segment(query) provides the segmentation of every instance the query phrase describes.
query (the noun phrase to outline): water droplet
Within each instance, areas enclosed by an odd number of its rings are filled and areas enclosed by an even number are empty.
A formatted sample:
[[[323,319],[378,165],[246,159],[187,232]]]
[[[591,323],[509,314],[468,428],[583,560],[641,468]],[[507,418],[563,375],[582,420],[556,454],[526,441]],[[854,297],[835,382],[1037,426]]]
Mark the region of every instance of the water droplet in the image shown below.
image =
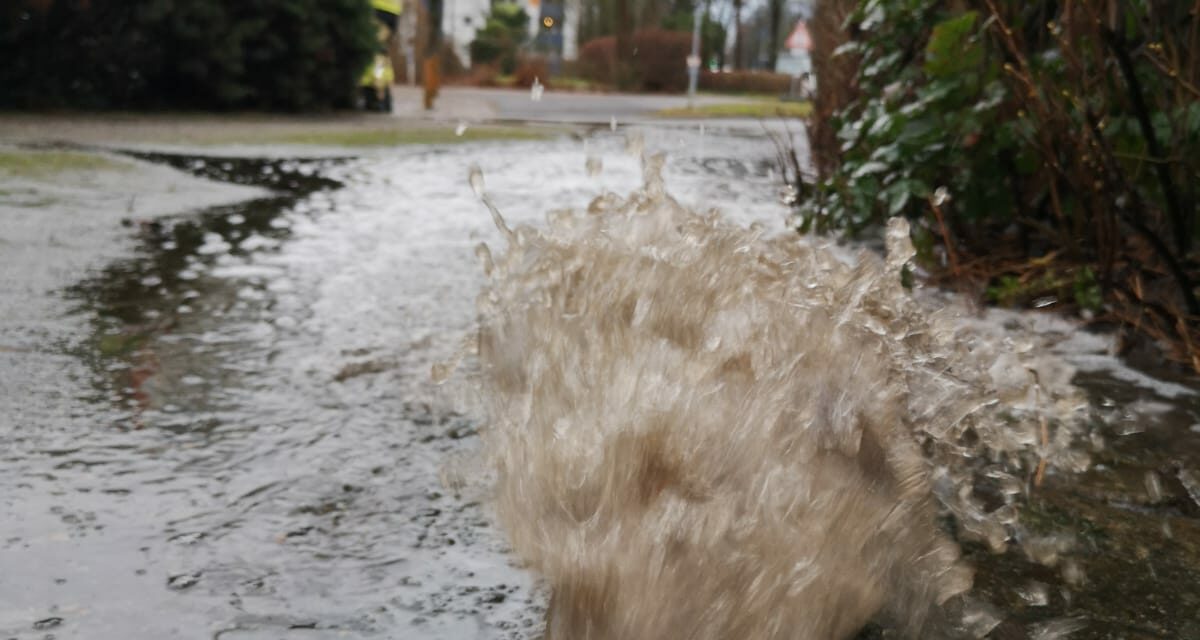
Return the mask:
[[[796,188],[793,185],[789,184],[783,188],[781,195],[781,202],[787,206],[793,206],[798,202],[799,194]]]
[[[911,240],[910,225],[906,219],[897,217],[889,220],[886,234],[887,254],[887,267],[890,272],[897,273],[917,254]]]
[[[1003,614],[991,604],[976,599],[967,599],[964,605],[962,613],[962,624],[964,629],[971,636],[977,638],[984,638],[1003,621]]]
[[[603,167],[601,158],[590,154],[587,158],[585,163],[587,175],[590,177],[595,177],[601,173]]]
[[[1187,469],[1182,469],[1178,472],[1177,476],[1183,486],[1196,505],[1200,507],[1200,473]]]
[[[485,275],[491,275],[494,267],[494,264],[490,249],[486,243],[481,243],[475,247],[475,254],[482,264]]]
[[[1061,618],[1035,624],[1030,627],[1029,640],[1063,640],[1087,627],[1087,623],[1083,620],[1075,618]]]
[[[476,197],[483,198],[485,191],[484,177],[481,169],[476,163],[470,166],[469,175],[469,183]]]
[[[460,121],[456,127],[455,131],[455,135],[459,137],[464,135],[468,128],[467,123]]]
[[[1077,561],[1070,559],[1064,563],[1062,570],[1062,576],[1065,582],[1069,585],[1076,587],[1080,586],[1085,582],[1086,578],[1084,571]]]
[[[1029,606],[1047,606],[1049,602],[1049,594],[1047,585],[1036,581],[1032,581],[1025,585],[1017,588],[1017,595]]]
[[[1156,504],[1161,502],[1164,496],[1164,492],[1160,476],[1155,471],[1151,470],[1146,472],[1144,476],[1144,484],[1150,504]]]
[[[635,132],[627,135],[625,141],[625,146],[626,152],[635,157],[641,157],[645,149],[645,140],[643,134],[639,132]]]
[[[535,76],[534,80],[531,86],[531,100],[534,102],[539,102],[542,98],[545,89],[544,85],[540,82],[539,78]]]

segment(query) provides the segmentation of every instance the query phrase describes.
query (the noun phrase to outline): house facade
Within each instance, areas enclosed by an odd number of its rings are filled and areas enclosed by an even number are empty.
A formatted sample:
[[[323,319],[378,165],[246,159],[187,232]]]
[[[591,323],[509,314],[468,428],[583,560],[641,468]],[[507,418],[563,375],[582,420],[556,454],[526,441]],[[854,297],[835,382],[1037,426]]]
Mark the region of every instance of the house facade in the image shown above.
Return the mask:
[[[530,39],[539,45],[548,46],[564,60],[574,60],[578,53],[578,14],[581,0],[517,0],[524,8],[530,19]],[[469,44],[475,37],[475,32],[485,25],[493,0],[444,0],[442,27],[446,42],[450,43],[464,64],[469,64]]]

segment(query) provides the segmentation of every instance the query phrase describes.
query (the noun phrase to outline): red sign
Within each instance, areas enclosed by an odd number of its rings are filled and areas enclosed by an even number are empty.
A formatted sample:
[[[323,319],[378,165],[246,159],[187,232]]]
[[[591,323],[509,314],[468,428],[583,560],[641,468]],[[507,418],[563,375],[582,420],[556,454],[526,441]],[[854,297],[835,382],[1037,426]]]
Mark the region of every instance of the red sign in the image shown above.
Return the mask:
[[[811,51],[812,47],[812,41],[805,21],[799,20],[785,42],[785,48],[792,50],[800,50]]]

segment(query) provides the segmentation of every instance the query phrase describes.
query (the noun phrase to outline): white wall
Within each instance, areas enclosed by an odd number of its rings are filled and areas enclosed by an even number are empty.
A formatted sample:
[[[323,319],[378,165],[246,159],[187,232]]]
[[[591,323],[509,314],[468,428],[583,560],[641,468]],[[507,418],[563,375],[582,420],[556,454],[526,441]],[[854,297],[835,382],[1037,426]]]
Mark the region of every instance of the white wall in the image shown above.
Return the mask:
[[[453,43],[457,54],[465,65],[470,65],[469,44],[474,38],[476,30],[483,27],[490,12],[491,0],[444,0],[443,23],[443,34],[447,41]],[[578,17],[583,0],[565,0],[565,20],[563,26],[563,59],[568,60],[575,60],[578,54]],[[536,0],[520,0],[530,18],[530,35],[535,35],[539,26],[540,12],[540,2]]]

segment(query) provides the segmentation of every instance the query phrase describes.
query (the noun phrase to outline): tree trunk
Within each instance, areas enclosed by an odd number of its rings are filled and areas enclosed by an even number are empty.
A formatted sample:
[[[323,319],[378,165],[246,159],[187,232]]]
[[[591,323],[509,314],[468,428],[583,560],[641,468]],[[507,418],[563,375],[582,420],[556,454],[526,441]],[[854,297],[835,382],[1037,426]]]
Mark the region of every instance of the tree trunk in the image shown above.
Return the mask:
[[[614,67],[615,76],[614,81],[620,89],[630,89],[633,52],[633,35],[634,29],[633,14],[631,6],[632,0],[616,0],[616,59]]]
[[[741,70],[744,66],[743,51],[744,50],[742,20],[741,14],[744,0],[733,0],[734,14],[734,34],[735,40],[733,58],[734,56],[733,65],[735,70]]]
[[[769,25],[770,31],[768,43],[769,48],[768,55],[768,70],[774,72],[776,69],[781,43],[780,44],[783,15],[783,10],[784,0],[770,0],[769,7]]]

